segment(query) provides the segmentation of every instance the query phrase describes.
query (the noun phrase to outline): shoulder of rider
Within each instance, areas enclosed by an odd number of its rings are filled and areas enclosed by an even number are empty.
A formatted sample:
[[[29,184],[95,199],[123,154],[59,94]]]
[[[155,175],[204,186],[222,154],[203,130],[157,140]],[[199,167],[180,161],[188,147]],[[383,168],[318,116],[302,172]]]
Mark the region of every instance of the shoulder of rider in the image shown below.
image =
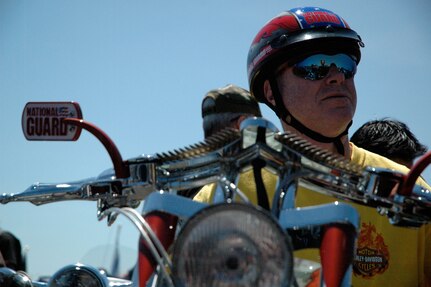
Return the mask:
[[[358,147],[351,142],[350,141],[351,152],[352,150],[351,157],[351,162],[359,165],[363,167],[367,166],[379,168],[383,168],[391,170],[405,174],[408,174],[410,170],[409,168],[405,166],[395,162],[385,157],[362,148]],[[431,186],[421,177],[419,177],[416,183],[421,186],[431,191]]]

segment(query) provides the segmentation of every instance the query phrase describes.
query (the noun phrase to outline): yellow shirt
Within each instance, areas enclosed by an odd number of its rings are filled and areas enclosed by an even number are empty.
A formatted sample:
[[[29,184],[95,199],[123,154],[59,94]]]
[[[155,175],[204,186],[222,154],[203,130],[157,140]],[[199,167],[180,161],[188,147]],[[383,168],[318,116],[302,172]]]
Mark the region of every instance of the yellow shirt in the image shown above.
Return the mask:
[[[431,286],[431,228],[429,224],[420,228],[406,228],[394,226],[390,224],[387,217],[378,214],[375,208],[347,202],[359,211],[361,222],[361,227],[357,240],[357,245],[353,265],[352,285],[356,287],[365,286]],[[363,167],[370,166],[388,169],[408,173],[409,169],[386,158],[357,147],[351,143],[350,145],[352,150],[351,161]],[[296,198],[296,206],[307,206],[333,202],[334,198],[299,187]],[[253,203],[257,203],[253,171],[248,171],[240,175],[238,186]],[[215,189],[215,184],[204,186],[194,199],[203,202],[210,202]],[[294,252],[296,257],[320,262],[318,249],[306,249]],[[277,178],[273,174],[263,173],[263,180],[268,193],[270,199],[274,193]],[[417,183],[431,190],[431,189],[421,178]]]
[[[420,228],[404,228],[391,225],[386,217],[378,215],[374,208],[352,204],[359,211],[361,219],[361,229],[357,241],[357,247],[356,254],[353,265],[354,267],[354,275],[352,279],[353,286],[431,286],[431,225],[429,224]],[[404,173],[408,173],[409,169],[404,166],[394,163],[386,158],[357,147],[351,143],[351,151],[352,149],[351,161],[362,166],[369,166],[393,169]],[[427,184],[420,178],[417,183],[431,190]],[[373,263],[371,259],[376,259],[382,263]],[[376,253],[368,257],[363,254],[371,254]]]

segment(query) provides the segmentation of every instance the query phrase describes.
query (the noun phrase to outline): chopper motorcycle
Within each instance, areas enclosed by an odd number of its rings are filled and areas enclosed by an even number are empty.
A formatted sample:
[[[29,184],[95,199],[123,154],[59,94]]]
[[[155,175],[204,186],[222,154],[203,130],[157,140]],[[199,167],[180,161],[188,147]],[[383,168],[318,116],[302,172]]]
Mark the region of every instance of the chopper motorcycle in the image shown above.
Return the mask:
[[[350,286],[352,273],[352,260],[360,217],[355,207],[340,201],[303,208],[295,206],[295,196],[299,186],[304,185],[310,190],[339,199],[373,207],[392,224],[407,227],[418,227],[431,221],[431,192],[416,184],[416,180],[431,161],[431,153],[424,155],[406,176],[389,170],[359,167],[338,156],[314,146],[293,134],[279,132],[273,124],[263,118],[251,118],[242,122],[240,130],[226,129],[200,143],[154,155],[146,155],[124,160],[113,142],[100,128],[82,119],[81,109],[76,102],[29,102],[24,109],[22,120],[24,134],[28,140],[77,140],[83,128],[104,144],[114,166],[96,177],[80,181],[51,184],[45,183],[34,184],[21,193],[0,195],[1,204],[23,201],[39,205],[68,200],[96,201],[97,217],[111,225],[118,216],[125,216],[140,232],[138,258],[131,280],[109,277],[96,268],[78,263],[61,268],[46,282],[33,281],[27,274],[0,267],[0,282],[5,286],[65,287],[70,286],[94,287],[123,286],[306,286],[307,282],[301,280],[300,262],[292,255],[294,250],[310,247],[320,249],[321,263],[314,270],[318,270],[317,286]],[[247,172],[254,175],[255,199],[238,187],[239,178]],[[208,202],[193,200],[192,196],[203,186],[212,186],[213,194]],[[264,173],[277,177],[275,190],[271,191],[265,187],[262,177]],[[49,128],[37,130],[37,123]],[[143,202],[141,213],[135,209]]]

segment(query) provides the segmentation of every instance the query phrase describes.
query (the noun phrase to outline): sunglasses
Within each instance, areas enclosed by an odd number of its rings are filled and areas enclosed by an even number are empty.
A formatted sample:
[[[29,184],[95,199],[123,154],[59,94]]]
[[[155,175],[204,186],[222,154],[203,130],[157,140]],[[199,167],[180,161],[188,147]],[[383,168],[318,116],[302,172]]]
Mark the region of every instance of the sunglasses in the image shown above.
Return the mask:
[[[327,55],[323,54],[316,54],[311,56],[310,56],[299,62],[293,65],[293,73],[297,76],[309,80],[319,80],[325,78],[328,74],[332,66],[336,66],[337,70],[344,74],[346,80],[354,76],[356,72],[357,66],[356,62],[353,57],[346,54]]]

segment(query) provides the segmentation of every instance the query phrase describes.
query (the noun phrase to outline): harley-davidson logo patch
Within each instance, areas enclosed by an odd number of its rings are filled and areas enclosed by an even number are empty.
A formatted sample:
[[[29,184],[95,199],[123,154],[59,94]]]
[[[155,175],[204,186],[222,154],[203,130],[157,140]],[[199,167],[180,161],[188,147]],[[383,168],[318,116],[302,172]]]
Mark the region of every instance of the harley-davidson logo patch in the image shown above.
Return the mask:
[[[389,262],[390,256],[388,248],[384,241],[384,239],[381,234],[377,233],[375,226],[370,223],[362,223],[362,227],[357,242],[357,248],[353,264],[353,269],[355,276],[359,276],[365,278],[370,278],[378,274],[383,274],[389,266]]]

